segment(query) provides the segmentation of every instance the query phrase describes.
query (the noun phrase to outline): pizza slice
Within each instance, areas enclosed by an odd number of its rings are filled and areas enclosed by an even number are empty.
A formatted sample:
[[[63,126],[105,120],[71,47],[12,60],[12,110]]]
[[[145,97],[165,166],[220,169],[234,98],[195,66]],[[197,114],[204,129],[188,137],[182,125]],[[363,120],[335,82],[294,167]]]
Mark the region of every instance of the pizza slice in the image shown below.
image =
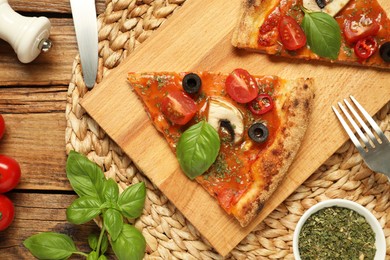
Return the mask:
[[[182,170],[191,179],[195,180],[215,198],[223,209],[237,219],[245,227],[257,214],[278,186],[288,170],[299,148],[307,128],[313,99],[312,79],[285,80],[276,76],[253,76],[243,69],[237,69],[229,74],[222,74],[205,72],[193,73],[128,73],[128,82],[143,103],[149,116],[157,130],[162,133],[172,150],[176,155]]]
[[[236,47],[258,51],[273,55],[310,60],[324,60],[332,62],[390,69],[390,21],[380,4],[375,0],[244,0],[242,4],[242,13],[232,39],[232,44]]]

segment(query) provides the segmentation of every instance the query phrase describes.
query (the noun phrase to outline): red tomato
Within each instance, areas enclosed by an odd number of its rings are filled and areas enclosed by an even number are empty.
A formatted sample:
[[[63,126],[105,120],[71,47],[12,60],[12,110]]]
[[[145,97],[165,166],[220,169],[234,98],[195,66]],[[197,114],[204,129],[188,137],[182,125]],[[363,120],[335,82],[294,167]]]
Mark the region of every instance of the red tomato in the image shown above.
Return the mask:
[[[374,21],[374,22],[369,25],[365,26],[358,22],[356,26],[352,26],[353,21],[346,20],[345,24],[344,25],[344,34],[346,41],[350,44],[352,44],[356,42],[361,39],[365,38],[369,36],[375,36],[378,32],[380,28],[380,25]]]
[[[269,94],[261,93],[263,94],[259,94],[256,99],[255,99],[250,103],[249,104],[249,108],[253,114],[260,115],[264,114],[271,110],[274,106],[274,102],[271,96],[267,95]]]
[[[269,16],[268,16],[262,25],[259,30],[259,37],[258,41],[259,45],[264,46],[271,46],[275,44],[278,40],[278,35],[277,33],[278,29],[278,25],[281,18],[280,10],[278,6]]]
[[[377,42],[374,37],[370,36],[369,37],[362,39],[361,39],[355,44],[354,49],[356,55],[361,59],[366,59],[373,55],[377,50],[378,49],[378,45]]]
[[[14,211],[14,207],[12,202],[9,198],[2,194],[0,194],[0,231],[2,231],[6,229],[12,222],[13,221],[15,212]]]
[[[0,115],[0,140],[3,136],[5,131],[5,123],[4,119],[2,115]]]
[[[304,32],[300,26],[296,21],[296,20],[289,16],[284,16],[281,20],[278,27],[281,40],[284,47],[288,50],[296,50],[306,45],[306,37],[304,33]]]
[[[239,103],[247,103],[257,97],[258,91],[258,87],[256,82],[254,78],[250,75],[248,71],[244,70],[245,69],[238,68],[228,75],[225,84],[227,92],[232,99]]]
[[[5,155],[0,155],[0,193],[4,193],[7,192],[16,187],[19,182],[21,176],[21,172],[20,167],[17,161],[12,158]]]
[[[161,108],[163,113],[172,123],[180,125],[184,125],[190,121],[198,110],[195,101],[185,93],[181,91],[170,91],[167,96],[163,99]]]

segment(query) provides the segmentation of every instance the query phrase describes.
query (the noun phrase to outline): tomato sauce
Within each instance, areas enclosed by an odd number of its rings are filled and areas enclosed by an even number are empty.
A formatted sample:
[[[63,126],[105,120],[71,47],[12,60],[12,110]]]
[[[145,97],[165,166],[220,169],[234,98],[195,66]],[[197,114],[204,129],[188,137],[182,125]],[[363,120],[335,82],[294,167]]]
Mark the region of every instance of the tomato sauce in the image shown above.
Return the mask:
[[[203,72],[198,74],[202,80],[202,86],[199,93],[190,95],[195,101],[198,108],[198,112],[192,120],[187,124],[183,126],[172,124],[161,113],[161,100],[171,91],[178,90],[183,90],[181,82],[186,73],[174,74],[159,73],[152,75],[148,74],[141,78],[133,79],[129,75],[129,80],[136,92],[143,96],[143,101],[145,102],[151,117],[157,129],[165,136],[173,151],[175,152],[176,145],[182,132],[192,125],[204,119],[207,119],[208,109],[208,98],[214,96],[230,102],[240,110],[244,119],[244,135],[241,142],[234,144],[228,132],[221,127],[219,133],[221,144],[219,154],[216,160],[206,173],[196,178],[196,179],[211,195],[217,198],[221,206],[229,213],[232,205],[233,206],[252,184],[254,179],[251,172],[251,166],[258,156],[261,151],[271,145],[275,138],[275,135],[280,125],[280,121],[275,108],[263,115],[254,115],[249,109],[246,104],[239,104],[230,98],[225,89],[225,85],[226,75]],[[269,76],[263,77],[255,77],[260,92],[269,94],[273,99],[277,98],[277,87],[280,82],[279,77]],[[255,122],[262,122],[268,127],[269,133],[269,137],[264,143],[260,144],[253,142],[248,135],[248,128]]]

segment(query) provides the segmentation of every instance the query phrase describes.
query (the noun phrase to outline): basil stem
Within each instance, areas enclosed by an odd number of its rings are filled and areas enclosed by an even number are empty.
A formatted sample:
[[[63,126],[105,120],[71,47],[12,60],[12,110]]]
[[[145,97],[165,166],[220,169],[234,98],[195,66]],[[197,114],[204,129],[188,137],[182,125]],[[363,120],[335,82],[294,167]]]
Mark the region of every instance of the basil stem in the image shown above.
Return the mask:
[[[101,230],[97,244],[96,250],[99,254],[100,251],[102,251],[102,255],[103,254],[106,252],[103,252],[103,250],[100,250],[102,243],[103,238],[105,233],[105,229],[106,230],[104,225],[103,223]]]

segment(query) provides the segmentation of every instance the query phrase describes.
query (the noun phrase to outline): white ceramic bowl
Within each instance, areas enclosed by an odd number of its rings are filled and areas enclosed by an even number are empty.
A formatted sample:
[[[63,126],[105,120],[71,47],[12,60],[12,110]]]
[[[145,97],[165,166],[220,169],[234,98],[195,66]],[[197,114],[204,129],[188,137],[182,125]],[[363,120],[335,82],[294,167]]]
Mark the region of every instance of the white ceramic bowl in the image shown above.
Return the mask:
[[[385,259],[386,253],[386,243],[384,233],[378,221],[372,213],[367,209],[361,205],[355,202],[349,200],[341,199],[331,199],[316,204],[307,210],[300,219],[297,224],[293,237],[293,250],[294,256],[296,260],[301,260],[298,246],[299,234],[301,230],[303,225],[310,216],[314,213],[324,208],[335,206],[347,208],[351,209],[355,211],[364,217],[371,227],[375,233],[376,243],[375,241],[376,249],[375,260],[381,260]]]

